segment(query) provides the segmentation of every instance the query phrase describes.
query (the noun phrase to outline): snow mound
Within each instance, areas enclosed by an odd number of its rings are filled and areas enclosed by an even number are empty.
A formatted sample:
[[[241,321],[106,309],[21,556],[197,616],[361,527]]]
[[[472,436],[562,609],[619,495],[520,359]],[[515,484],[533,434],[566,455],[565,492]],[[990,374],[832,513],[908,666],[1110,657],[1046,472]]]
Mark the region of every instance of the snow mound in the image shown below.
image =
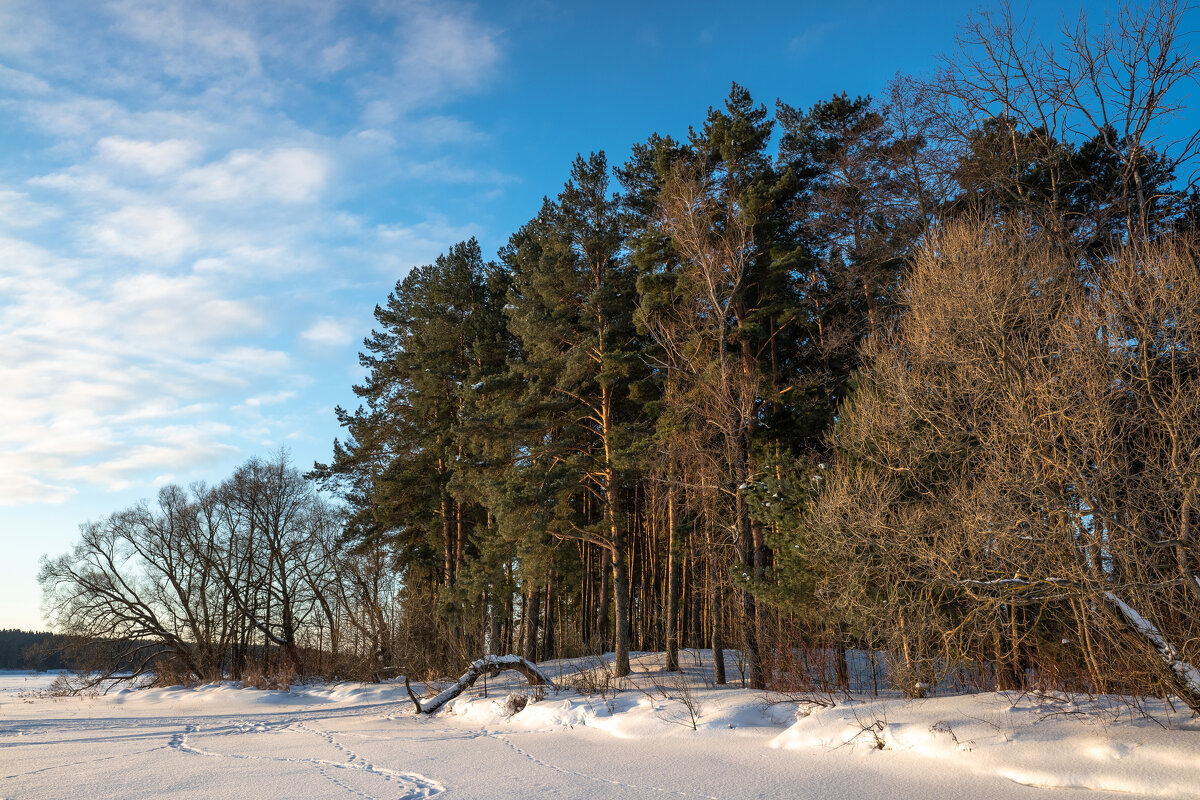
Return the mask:
[[[1175,714],[1162,702],[1144,709],[1150,717],[1132,709],[1119,697],[1076,702],[1064,697],[1049,700],[993,693],[912,701],[895,699],[849,702],[832,707],[800,708],[798,720],[770,742],[770,747],[789,750],[846,749],[859,753],[907,752],[961,766],[977,774],[993,774],[1023,785],[1041,788],[1084,789],[1131,793],[1157,797],[1200,797],[1200,722]]]

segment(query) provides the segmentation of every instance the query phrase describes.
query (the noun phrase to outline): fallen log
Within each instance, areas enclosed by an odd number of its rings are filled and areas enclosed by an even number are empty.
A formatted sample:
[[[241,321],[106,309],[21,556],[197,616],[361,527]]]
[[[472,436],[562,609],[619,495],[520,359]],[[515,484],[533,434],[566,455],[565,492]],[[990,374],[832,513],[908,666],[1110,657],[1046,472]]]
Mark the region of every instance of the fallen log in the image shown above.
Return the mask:
[[[455,683],[426,702],[420,701],[411,688],[407,674],[405,678],[405,686],[410,698],[416,707],[418,713],[431,714],[443,705],[461,694],[483,676],[491,677],[508,670],[518,671],[525,676],[531,686],[545,686],[555,688],[554,683],[531,662],[520,656],[514,655],[497,656],[489,655],[471,663],[466,671]]]

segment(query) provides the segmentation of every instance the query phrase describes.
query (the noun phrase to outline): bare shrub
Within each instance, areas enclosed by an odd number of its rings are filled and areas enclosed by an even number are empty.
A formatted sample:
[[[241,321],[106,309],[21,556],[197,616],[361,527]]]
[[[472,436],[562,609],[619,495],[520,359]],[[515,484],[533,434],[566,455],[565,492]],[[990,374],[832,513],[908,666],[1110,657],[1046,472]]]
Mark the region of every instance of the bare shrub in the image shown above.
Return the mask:
[[[998,688],[1022,688],[1036,671],[1063,681],[1088,676],[1083,689],[1173,693],[1200,709],[1200,692],[1192,665],[1200,659],[1200,577],[1194,507],[1200,482],[1200,270],[1193,241],[1129,245],[1102,262],[1085,263],[1059,241],[1029,228],[957,224],[945,227],[919,257],[905,284],[907,313],[891,335],[871,343],[858,391],[844,408],[833,439],[840,457],[808,522],[822,532],[823,593],[887,646],[894,686],[917,697],[961,664],[991,662]]]
[[[152,678],[149,685],[157,687],[171,687],[176,686],[193,687],[199,682],[191,671],[182,665],[179,659],[168,655],[158,657],[153,665]]]
[[[697,730],[697,723],[701,715],[702,707],[685,673],[681,671],[671,673],[674,678],[669,685],[669,689],[664,692],[664,696],[668,699],[674,700],[680,703],[686,712],[686,722],[693,730]]]
[[[297,680],[297,675],[290,665],[280,665],[273,669],[266,671],[256,669],[247,672],[243,677],[242,681],[243,687],[265,690],[288,691]]]
[[[571,687],[580,694],[586,696],[600,695],[602,699],[607,700],[625,687],[624,680],[615,677],[613,672],[606,663],[598,659],[591,659],[586,667],[577,672],[570,683]]]

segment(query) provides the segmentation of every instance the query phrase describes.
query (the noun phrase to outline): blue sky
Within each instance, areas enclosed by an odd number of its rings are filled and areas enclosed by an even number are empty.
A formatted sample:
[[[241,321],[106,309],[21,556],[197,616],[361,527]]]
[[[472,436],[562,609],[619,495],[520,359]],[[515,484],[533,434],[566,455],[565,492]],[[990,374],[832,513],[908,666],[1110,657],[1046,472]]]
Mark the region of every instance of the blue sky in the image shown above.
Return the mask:
[[[762,101],[807,106],[836,92],[877,93],[895,72],[928,72],[970,7],[955,3],[464,3],[307,0],[247,2],[0,0],[0,542],[0,627],[40,627],[37,558],[67,550],[80,523],[149,497],[165,482],[217,481],[245,458],[287,446],[301,467],[327,458],[336,429],[333,405],[352,404],[358,346],[371,327],[371,310],[409,269],[473,234],[491,254],[560,187],[575,153],[605,149],[614,163],[654,130],[681,136],[738,80]],[[1031,13],[1055,19],[1058,11],[1049,6]]]

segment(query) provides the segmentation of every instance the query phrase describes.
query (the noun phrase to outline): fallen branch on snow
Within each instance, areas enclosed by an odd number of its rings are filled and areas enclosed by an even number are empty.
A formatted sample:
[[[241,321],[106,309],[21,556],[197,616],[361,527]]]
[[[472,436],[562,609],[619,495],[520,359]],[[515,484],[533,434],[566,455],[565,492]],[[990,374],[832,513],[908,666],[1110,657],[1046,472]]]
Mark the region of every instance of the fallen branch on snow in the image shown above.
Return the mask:
[[[406,689],[416,708],[418,713],[431,714],[443,705],[461,694],[483,676],[491,677],[504,671],[511,670],[519,672],[526,677],[531,686],[543,685],[555,689],[553,682],[531,662],[518,655],[489,655],[471,663],[465,673],[452,685],[430,700],[423,703],[417,698],[410,685],[407,674],[405,678]]]

